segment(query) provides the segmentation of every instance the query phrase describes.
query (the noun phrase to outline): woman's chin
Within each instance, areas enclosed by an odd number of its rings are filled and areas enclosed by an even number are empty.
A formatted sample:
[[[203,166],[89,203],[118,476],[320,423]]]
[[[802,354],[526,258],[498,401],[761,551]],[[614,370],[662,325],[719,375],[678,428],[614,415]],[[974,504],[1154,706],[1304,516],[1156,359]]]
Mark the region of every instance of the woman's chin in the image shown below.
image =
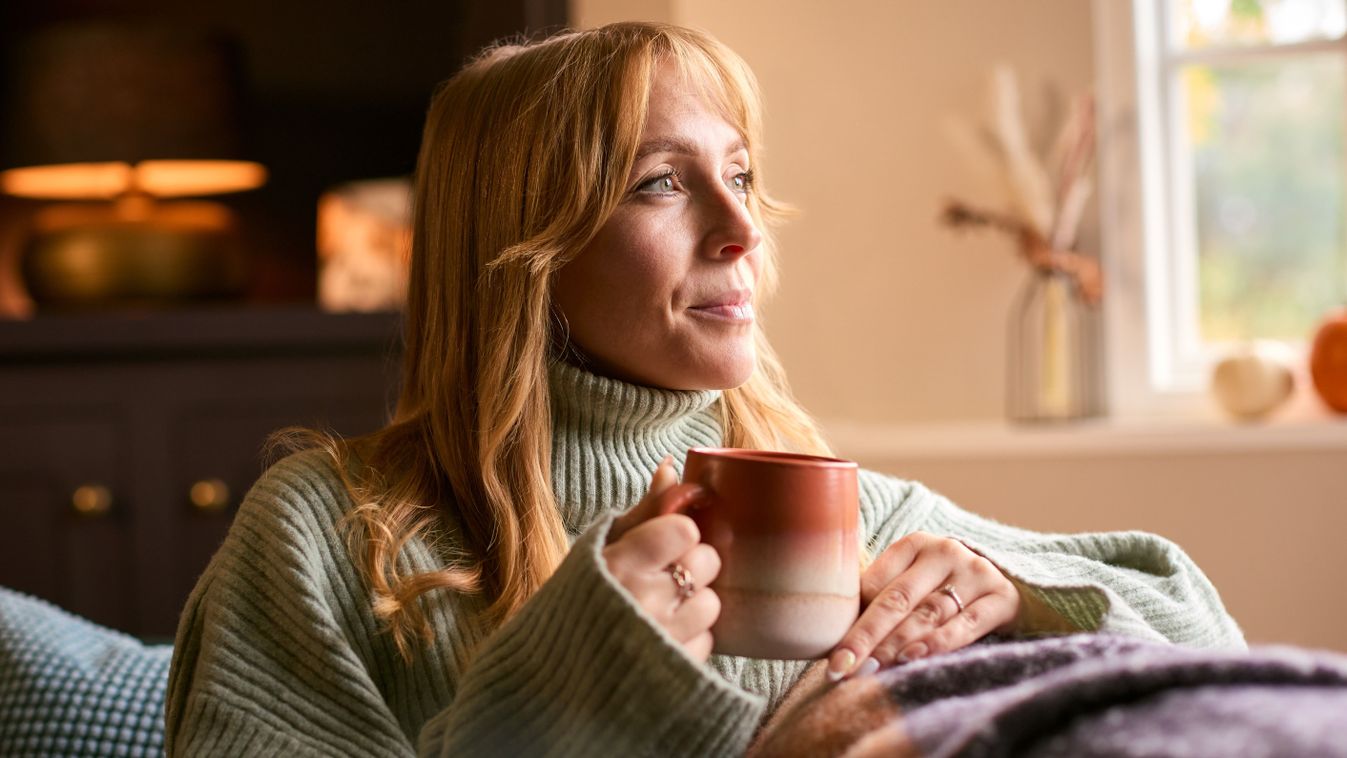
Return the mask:
[[[667,350],[667,352],[647,351],[642,355],[617,356],[615,360],[604,360],[590,353],[573,349],[573,354],[585,356],[579,365],[596,374],[635,384],[670,390],[726,390],[740,387],[750,379],[756,369],[756,351],[753,344],[735,344],[729,349],[712,352]]]
[[[755,353],[751,349],[745,354],[737,355],[705,365],[678,377],[677,388],[688,390],[726,390],[740,387],[751,378],[756,368]]]
[[[727,377],[722,381],[717,383],[717,386],[707,388],[710,389],[727,390],[737,388],[747,383],[754,373],[755,366],[749,365],[746,369]]]

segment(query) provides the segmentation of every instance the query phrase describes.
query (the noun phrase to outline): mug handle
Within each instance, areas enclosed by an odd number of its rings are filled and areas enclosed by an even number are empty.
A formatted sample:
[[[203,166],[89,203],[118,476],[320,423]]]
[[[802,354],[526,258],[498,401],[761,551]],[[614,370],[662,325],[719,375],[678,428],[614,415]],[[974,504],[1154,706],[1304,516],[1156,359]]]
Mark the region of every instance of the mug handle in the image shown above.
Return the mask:
[[[680,493],[678,497],[671,498],[671,502],[662,504],[658,510],[658,515],[668,515],[674,513],[680,513],[696,519],[694,513],[702,508],[705,504],[704,499],[694,497],[684,496]],[[693,487],[697,487],[701,489],[706,489],[705,487],[684,482],[673,485],[672,490],[681,488],[690,492]]]

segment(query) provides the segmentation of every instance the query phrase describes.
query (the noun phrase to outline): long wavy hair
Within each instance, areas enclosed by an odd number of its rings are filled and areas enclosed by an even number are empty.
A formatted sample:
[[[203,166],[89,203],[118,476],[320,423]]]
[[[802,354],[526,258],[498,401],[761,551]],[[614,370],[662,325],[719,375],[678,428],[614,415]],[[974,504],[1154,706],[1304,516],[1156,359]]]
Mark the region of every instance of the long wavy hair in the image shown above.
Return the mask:
[[[594,237],[622,199],[643,129],[654,71],[670,60],[743,136],[759,178],[747,204],[765,239],[759,302],[774,289],[778,274],[770,231],[785,210],[760,189],[761,103],[756,79],[740,57],[705,33],[665,24],[619,23],[588,31],[562,33],[536,43],[490,47],[437,90],[430,105],[416,171],[410,279],[405,317],[402,384],[394,418],[386,427],[365,437],[346,439],[306,430],[284,430],[273,439],[280,449],[322,448],[332,456],[356,505],[346,518],[348,544],[372,593],[373,608],[405,658],[431,635],[419,598],[432,590],[480,594],[486,600],[483,623],[490,629],[507,619],[550,577],[570,547],[552,488],[548,360],[557,360],[558,323],[552,312],[551,288],[556,273]],[[726,445],[830,454],[818,428],[789,392],[784,372],[760,327],[755,327],[757,366],[746,384],[723,392],[719,407]],[[409,540],[442,536],[446,527],[453,531],[451,564],[434,572],[408,573],[398,556]]]

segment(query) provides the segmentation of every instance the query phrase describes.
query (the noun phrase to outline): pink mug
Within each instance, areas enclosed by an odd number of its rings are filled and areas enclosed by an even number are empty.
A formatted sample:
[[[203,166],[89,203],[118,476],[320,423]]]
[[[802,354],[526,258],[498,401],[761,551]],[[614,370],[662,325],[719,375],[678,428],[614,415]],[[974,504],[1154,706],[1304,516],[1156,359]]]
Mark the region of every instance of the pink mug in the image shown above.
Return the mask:
[[[709,493],[705,502],[688,513],[698,525],[703,541],[717,549],[723,566],[712,587],[719,596],[723,608],[712,630],[715,653],[761,658],[810,659],[826,656],[853,624],[859,614],[858,465],[850,461],[790,453],[728,448],[691,448],[688,453],[682,481],[702,485]]]

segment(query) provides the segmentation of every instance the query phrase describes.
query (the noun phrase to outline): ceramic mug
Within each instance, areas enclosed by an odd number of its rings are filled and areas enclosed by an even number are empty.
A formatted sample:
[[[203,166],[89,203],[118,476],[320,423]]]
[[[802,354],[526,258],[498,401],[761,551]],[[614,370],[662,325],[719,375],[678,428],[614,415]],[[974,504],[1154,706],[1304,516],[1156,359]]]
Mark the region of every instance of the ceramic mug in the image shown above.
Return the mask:
[[[723,565],[712,587],[721,601],[722,611],[712,630],[715,653],[773,659],[812,659],[826,656],[855,622],[859,612],[858,505],[857,464],[850,461],[790,453],[728,448],[692,448],[688,452],[682,481],[699,484],[707,490],[707,500],[687,514],[698,524],[703,541],[717,549]]]

